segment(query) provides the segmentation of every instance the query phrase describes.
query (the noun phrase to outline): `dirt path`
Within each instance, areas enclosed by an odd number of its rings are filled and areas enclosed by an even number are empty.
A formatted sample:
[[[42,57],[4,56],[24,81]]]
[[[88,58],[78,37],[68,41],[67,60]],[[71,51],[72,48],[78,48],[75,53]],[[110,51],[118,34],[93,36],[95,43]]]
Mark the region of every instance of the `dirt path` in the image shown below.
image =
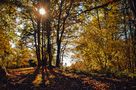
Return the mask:
[[[24,70],[22,71],[12,71],[12,74],[15,74],[10,77],[9,78],[8,82],[5,84],[0,83],[0,90],[46,90],[44,89],[49,90],[136,90],[136,85],[135,81],[122,80],[111,78],[102,77],[96,76],[98,77],[83,75],[85,74],[79,74],[63,72],[64,71],[58,70],[48,71],[48,77],[46,81],[46,87],[44,87],[44,88],[40,86],[41,78],[40,80],[41,74],[39,74],[35,80],[36,81],[30,81],[33,79],[31,79],[33,74],[32,73],[33,70],[28,70],[24,71]]]

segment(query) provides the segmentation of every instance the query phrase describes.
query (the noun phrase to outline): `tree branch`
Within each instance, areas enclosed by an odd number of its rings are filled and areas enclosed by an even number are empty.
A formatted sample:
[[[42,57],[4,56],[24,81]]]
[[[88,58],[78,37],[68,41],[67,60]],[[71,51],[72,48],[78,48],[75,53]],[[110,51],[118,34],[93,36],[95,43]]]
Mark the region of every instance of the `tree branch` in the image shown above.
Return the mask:
[[[90,8],[83,11],[77,15],[76,15],[72,17],[80,16],[80,15],[91,11],[95,9],[103,8],[109,5],[110,4],[120,1],[121,0],[108,0],[110,1],[106,3],[98,6],[92,7],[90,7]]]

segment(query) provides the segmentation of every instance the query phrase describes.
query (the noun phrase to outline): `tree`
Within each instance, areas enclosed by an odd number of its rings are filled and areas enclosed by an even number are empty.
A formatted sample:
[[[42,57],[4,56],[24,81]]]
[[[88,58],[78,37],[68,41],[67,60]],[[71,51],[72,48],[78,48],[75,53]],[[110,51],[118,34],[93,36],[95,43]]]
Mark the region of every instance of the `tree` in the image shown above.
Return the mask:
[[[12,6],[8,4],[7,5],[5,4],[1,4],[0,2],[0,13],[1,11],[0,16],[0,22],[1,20],[0,25],[0,45],[1,43],[0,52],[0,57],[1,61],[0,61],[2,65],[3,66],[5,67],[7,60],[6,60],[9,55],[11,52],[11,44],[12,36],[15,34],[13,33],[15,29],[14,30],[15,24],[16,23],[13,23],[15,19],[14,14],[15,16],[16,11],[15,13],[15,7],[11,8]],[[5,7],[6,6],[8,7]]]
[[[96,13],[92,12],[94,15],[92,21],[88,23],[87,24],[83,30],[79,38],[76,42],[77,43],[77,47],[76,50],[78,50],[78,54],[76,51],[76,54],[77,58],[82,58],[82,61],[85,66],[84,68],[94,70],[101,70],[106,72],[109,71],[114,72],[119,71],[123,71],[127,70],[129,72],[135,68],[134,65],[135,64],[133,58],[133,51],[129,48],[133,48],[131,41],[132,39],[128,36],[132,35],[132,31],[130,34],[128,30],[132,30],[132,28],[129,28],[129,24],[125,22],[129,21],[129,16],[133,14],[129,13],[128,15],[129,10],[128,6],[128,2],[121,1],[117,6],[116,3],[111,3],[113,4],[106,7],[100,8],[98,9],[100,13],[98,15],[98,10]],[[123,8],[119,8],[119,6],[125,7]],[[123,68],[121,67],[126,66]],[[97,17],[94,16],[96,15]],[[129,55],[128,53],[129,51]]]

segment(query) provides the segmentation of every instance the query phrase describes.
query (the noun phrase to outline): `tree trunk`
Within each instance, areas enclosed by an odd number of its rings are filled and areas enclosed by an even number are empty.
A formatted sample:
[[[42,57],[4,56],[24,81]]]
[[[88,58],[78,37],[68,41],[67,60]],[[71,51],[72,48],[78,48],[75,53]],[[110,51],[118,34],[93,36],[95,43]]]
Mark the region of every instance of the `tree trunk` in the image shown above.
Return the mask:
[[[133,12],[135,16],[136,19],[136,0],[131,0],[129,1],[128,1],[130,5],[131,9]]]
[[[52,54],[51,41],[51,24],[49,20],[49,18],[46,23],[47,27],[47,38],[48,40],[47,45],[47,49],[49,61],[49,67],[52,67]]]
[[[57,50],[56,63],[56,67],[58,67],[59,69],[60,65],[60,57],[61,51],[60,53],[61,47],[61,41],[58,41],[57,44]]]
[[[35,78],[40,71],[41,64],[42,62],[41,63],[40,51],[41,53],[40,48],[40,34],[41,26],[40,28],[41,23],[40,20],[38,20],[37,25],[37,30],[35,30],[34,37],[35,41],[35,45],[36,51],[37,61],[38,63],[36,68],[34,72],[34,76]]]
[[[40,39],[40,31],[41,27],[40,26],[40,20],[39,19],[38,24],[37,28],[38,26],[37,37],[38,41],[37,50],[38,64],[38,66],[41,66],[41,61],[40,54],[41,54],[40,51],[41,53],[40,48],[40,42],[41,44]]]

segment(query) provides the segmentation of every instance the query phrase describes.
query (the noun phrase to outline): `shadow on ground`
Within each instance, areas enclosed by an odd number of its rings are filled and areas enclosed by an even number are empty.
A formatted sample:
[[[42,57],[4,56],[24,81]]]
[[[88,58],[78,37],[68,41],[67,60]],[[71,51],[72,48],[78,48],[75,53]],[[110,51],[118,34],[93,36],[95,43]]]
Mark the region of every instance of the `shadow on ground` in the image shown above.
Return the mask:
[[[46,83],[45,81],[46,87],[42,87],[39,82],[41,81],[40,76],[41,78],[41,74],[37,75],[40,77],[38,78],[34,78],[33,72],[24,73],[16,74],[14,72],[14,75],[9,77],[7,81],[3,82],[0,82],[0,90],[136,90],[136,83],[133,81],[119,80],[111,78],[102,77],[98,76],[97,77],[84,75],[85,74],[80,74],[70,73],[64,72],[60,70],[55,69],[53,70],[48,70],[48,72],[46,74]]]

